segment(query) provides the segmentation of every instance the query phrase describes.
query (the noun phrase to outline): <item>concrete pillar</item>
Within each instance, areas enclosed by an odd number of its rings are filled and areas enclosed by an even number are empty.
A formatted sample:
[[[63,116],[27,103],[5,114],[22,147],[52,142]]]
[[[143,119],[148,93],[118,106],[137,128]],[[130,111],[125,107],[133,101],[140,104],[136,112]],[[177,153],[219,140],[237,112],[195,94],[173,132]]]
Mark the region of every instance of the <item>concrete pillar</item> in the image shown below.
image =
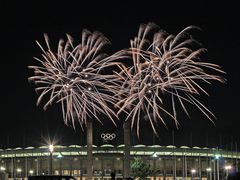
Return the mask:
[[[130,177],[130,144],[131,146],[130,141],[130,133],[131,129],[130,127],[130,123],[129,121],[125,121],[123,126],[124,130],[124,143],[125,147],[124,148],[124,170],[123,174],[125,178]]]
[[[92,152],[93,136],[93,132],[92,121],[87,121],[87,180],[92,180],[93,174],[93,157]]]
[[[8,180],[8,174],[4,172],[0,172],[0,180]]]

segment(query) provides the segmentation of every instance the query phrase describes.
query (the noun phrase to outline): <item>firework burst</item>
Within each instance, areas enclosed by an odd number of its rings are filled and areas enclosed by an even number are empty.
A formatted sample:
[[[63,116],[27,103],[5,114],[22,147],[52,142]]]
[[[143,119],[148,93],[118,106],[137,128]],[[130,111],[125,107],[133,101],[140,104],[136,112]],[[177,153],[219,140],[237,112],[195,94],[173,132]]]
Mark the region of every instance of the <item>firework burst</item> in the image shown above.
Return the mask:
[[[119,100],[118,105],[121,107],[117,113],[126,112],[127,114],[127,120],[131,120],[132,128],[135,124],[137,128],[137,133],[139,136],[139,125],[142,115],[147,115],[153,130],[157,135],[156,125],[159,121],[167,126],[163,115],[167,115],[173,119],[177,127],[179,126],[176,109],[176,101],[178,101],[183,110],[187,115],[189,114],[185,105],[186,102],[195,106],[208,118],[212,121],[214,114],[198,100],[200,93],[208,94],[201,84],[203,82],[211,84],[211,80],[224,82],[224,79],[220,76],[209,73],[214,72],[224,73],[218,65],[201,61],[200,55],[206,50],[204,48],[192,48],[196,46],[199,47],[199,43],[190,36],[189,31],[197,27],[191,26],[186,28],[176,35],[170,35],[163,31],[159,30],[155,24],[151,23],[141,25],[137,37],[130,41],[131,47],[127,52],[130,52],[133,63],[132,67],[121,66],[121,72],[117,74],[122,83],[118,94]],[[172,110],[167,110],[164,105],[165,105],[164,98],[167,94],[170,97]],[[153,34],[153,38],[148,38]]]
[[[34,58],[41,64],[38,66],[29,66],[29,68],[34,70],[34,75],[28,79],[32,81],[37,85],[36,92],[40,94],[37,101],[37,105],[43,101],[48,100],[45,102],[44,109],[45,109],[54,102],[61,103],[63,118],[66,124],[70,123],[74,125],[75,121],[78,120],[81,126],[86,123],[88,118],[94,118],[101,122],[99,118],[99,114],[103,114],[107,116],[115,123],[113,118],[115,114],[113,110],[109,106],[115,104],[116,99],[112,94],[116,94],[113,83],[116,79],[114,74],[110,75],[106,74],[106,70],[119,64],[115,61],[122,57],[122,53],[118,52],[110,56],[102,52],[102,49],[109,43],[108,39],[98,32],[90,32],[83,29],[81,42],[75,46],[71,36],[67,35],[67,41],[61,40],[59,41],[57,51],[55,52],[50,48],[48,36],[44,35],[47,47],[46,51],[38,41],[37,43],[43,52],[41,58]]]

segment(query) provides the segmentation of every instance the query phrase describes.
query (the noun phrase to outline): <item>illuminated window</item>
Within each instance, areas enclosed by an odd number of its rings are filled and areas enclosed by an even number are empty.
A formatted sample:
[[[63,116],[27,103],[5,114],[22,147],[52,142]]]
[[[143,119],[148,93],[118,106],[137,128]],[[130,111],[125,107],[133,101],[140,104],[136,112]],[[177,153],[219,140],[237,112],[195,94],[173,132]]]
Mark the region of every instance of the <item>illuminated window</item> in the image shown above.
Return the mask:
[[[65,170],[64,169],[63,174],[66,175],[70,174],[69,170]]]
[[[79,175],[80,174],[80,170],[73,170],[73,174],[75,175]]]

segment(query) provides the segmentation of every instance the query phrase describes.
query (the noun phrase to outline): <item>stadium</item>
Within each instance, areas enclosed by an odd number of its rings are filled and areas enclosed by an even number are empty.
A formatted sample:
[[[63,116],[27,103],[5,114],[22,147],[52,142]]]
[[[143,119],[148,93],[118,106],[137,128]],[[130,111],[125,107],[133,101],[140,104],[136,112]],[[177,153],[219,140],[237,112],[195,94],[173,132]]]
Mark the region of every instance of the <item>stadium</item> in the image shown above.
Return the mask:
[[[178,147],[172,145],[164,146],[156,145],[148,146],[139,144],[137,145],[131,146],[130,153],[132,162],[134,157],[141,157],[143,161],[150,165],[152,169],[157,170],[157,174],[150,178],[156,180],[170,180],[175,179],[179,180],[188,179],[199,179],[203,180],[214,179],[224,179],[230,172],[238,170],[238,162],[240,159],[240,154],[236,151],[230,151],[214,148],[206,148],[184,146]],[[22,147],[12,148],[0,149],[0,173],[10,180],[17,179],[23,179],[31,175],[49,174],[51,165],[54,173],[55,174],[73,175],[78,180],[85,180],[87,171],[87,150],[86,146],[73,145],[67,146],[55,145],[54,150],[51,155],[48,146],[20,148]],[[114,146],[106,143],[100,146],[93,146],[93,171],[94,179],[110,179],[110,173],[115,171],[117,179],[123,179],[124,145]]]

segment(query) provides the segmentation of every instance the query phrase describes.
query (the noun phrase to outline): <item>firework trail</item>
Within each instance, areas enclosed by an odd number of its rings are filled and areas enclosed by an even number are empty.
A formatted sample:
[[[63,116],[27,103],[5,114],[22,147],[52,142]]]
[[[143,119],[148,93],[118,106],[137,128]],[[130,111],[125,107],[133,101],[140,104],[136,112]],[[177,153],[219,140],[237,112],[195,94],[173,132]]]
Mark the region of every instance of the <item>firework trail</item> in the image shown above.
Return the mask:
[[[131,46],[128,51],[131,55],[133,66],[120,66],[122,72],[116,73],[122,81],[119,89],[121,89],[118,93],[119,100],[118,104],[121,108],[119,109],[118,114],[122,112],[127,113],[127,120],[131,120],[132,128],[135,124],[137,128],[137,133],[139,136],[139,124],[143,115],[147,116],[154,132],[157,134],[156,125],[159,121],[167,126],[163,115],[166,115],[175,121],[176,127],[180,126],[177,120],[176,104],[177,100],[185,113],[189,115],[186,106],[185,107],[186,102],[195,106],[208,118],[212,121],[214,114],[198,100],[199,96],[203,93],[209,95],[202,86],[202,82],[210,84],[212,80],[217,81],[224,82],[224,79],[220,76],[212,74],[210,72],[215,72],[224,73],[218,65],[201,61],[200,55],[205,52],[204,48],[192,48],[197,46],[199,47],[199,43],[190,36],[189,31],[198,27],[191,26],[186,28],[176,35],[169,35],[165,32],[161,30],[153,23],[149,23],[146,25],[144,24],[140,26],[138,36],[130,41]],[[165,102],[163,97],[170,96],[172,108],[165,108]],[[152,39],[149,38],[152,34]]]
[[[46,51],[38,41],[37,43],[42,51],[42,58],[34,58],[41,64],[38,66],[29,66],[29,68],[34,70],[34,76],[30,77],[29,80],[34,82],[38,86],[35,91],[40,94],[37,101],[37,105],[43,101],[46,101],[43,109],[45,109],[54,102],[61,103],[63,118],[66,124],[71,123],[74,125],[75,121],[79,121],[80,125],[86,124],[87,119],[96,118],[100,123],[99,114],[103,114],[109,117],[113,122],[115,124],[113,117],[115,116],[115,112],[108,106],[113,106],[117,100],[113,94],[116,94],[114,87],[115,80],[117,79],[114,74],[107,74],[106,71],[119,64],[116,60],[122,57],[122,52],[118,52],[110,56],[102,52],[102,49],[109,43],[108,39],[98,32],[90,32],[83,29],[81,42],[75,46],[71,36],[67,35],[67,41],[61,40],[59,41],[57,51],[55,52],[50,48],[48,36],[44,35],[47,47]]]

